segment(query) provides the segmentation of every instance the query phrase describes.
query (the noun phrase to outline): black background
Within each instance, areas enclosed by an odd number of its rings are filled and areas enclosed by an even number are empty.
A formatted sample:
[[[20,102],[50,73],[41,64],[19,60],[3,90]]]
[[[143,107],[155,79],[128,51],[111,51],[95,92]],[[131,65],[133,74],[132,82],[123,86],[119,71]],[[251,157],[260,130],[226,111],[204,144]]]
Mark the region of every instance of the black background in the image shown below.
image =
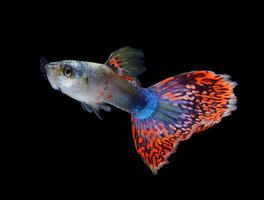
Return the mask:
[[[247,109],[246,103],[251,98],[244,92],[250,89],[248,83],[252,73],[247,69],[250,62],[248,58],[248,40],[245,32],[246,26],[244,13],[234,12],[234,8],[221,8],[182,10],[176,6],[161,8],[143,7],[139,5],[133,5],[138,9],[115,11],[108,9],[70,7],[66,9],[58,7],[54,8],[50,7],[42,9],[38,7],[18,21],[17,25],[11,35],[16,47],[11,50],[19,53],[14,62],[18,61],[16,68],[17,82],[20,88],[12,95],[20,98],[19,103],[15,101],[13,109],[15,113],[11,118],[18,122],[9,129],[18,129],[10,133],[10,143],[5,151],[10,154],[10,168],[15,176],[14,180],[18,179],[22,182],[29,179],[32,183],[46,182],[50,184],[72,183],[81,184],[85,187],[91,184],[97,188],[104,186],[126,186],[127,190],[148,190],[147,186],[152,185],[167,188],[190,188],[219,188],[233,191],[236,186],[244,186],[249,178],[254,177],[253,172],[250,167],[252,158],[248,150],[253,140],[248,135],[249,128],[245,116]],[[99,120],[95,115],[84,112],[78,102],[52,89],[48,82],[42,76],[39,66],[39,57],[44,56],[49,61],[57,61],[66,59],[85,60],[93,62],[104,63],[113,51],[124,46],[130,46],[142,49],[145,54],[145,63],[147,70],[140,78],[143,87],[147,87],[160,81],[170,76],[189,71],[205,69],[214,71],[221,74],[229,74],[239,85],[234,89],[238,99],[238,109],[220,123],[200,134],[195,135],[187,141],[181,143],[176,153],[169,158],[170,164],[163,167],[156,177],[151,173],[135,150],[131,132],[130,115],[113,107],[111,113],[103,112],[103,121]]]

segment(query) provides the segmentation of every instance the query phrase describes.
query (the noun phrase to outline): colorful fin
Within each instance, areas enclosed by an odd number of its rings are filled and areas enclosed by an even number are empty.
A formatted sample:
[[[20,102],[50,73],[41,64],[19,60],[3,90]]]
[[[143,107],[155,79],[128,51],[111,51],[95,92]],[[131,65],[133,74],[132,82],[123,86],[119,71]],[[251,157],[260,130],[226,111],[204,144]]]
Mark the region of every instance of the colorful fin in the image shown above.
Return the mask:
[[[94,112],[98,118],[102,120],[102,118],[99,113],[100,113],[100,110],[104,110],[108,112],[112,111],[111,110],[111,108],[109,106],[102,104],[91,105],[81,102],[81,105],[84,110],[90,113]]]
[[[143,64],[143,61],[144,55],[142,51],[138,49],[136,49],[129,47],[126,47],[119,49],[112,53],[105,64],[109,66],[110,67],[117,73],[121,76],[130,81],[137,81],[137,76],[141,74],[146,70]]]
[[[156,174],[158,169],[168,162],[167,159],[175,150],[180,141],[186,140],[193,134],[201,131],[221,121],[223,117],[230,115],[231,111],[235,110],[236,97],[233,93],[233,89],[236,85],[236,83],[231,81],[229,75],[218,75],[210,71],[194,71],[166,79],[147,89],[148,91],[156,96],[157,102],[155,110],[152,113],[150,117],[146,118],[141,117],[135,114],[132,117],[132,129],[133,137],[137,151],[141,156],[144,161],[154,174]]]

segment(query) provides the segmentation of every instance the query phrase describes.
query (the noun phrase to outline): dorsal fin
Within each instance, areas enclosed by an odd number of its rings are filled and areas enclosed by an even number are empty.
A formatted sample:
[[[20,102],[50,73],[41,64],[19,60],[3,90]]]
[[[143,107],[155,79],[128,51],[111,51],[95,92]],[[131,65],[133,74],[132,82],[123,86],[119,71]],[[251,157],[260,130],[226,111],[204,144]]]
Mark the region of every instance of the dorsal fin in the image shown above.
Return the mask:
[[[113,69],[116,73],[128,80],[131,81],[137,81],[137,76],[143,73],[146,69],[143,64],[143,60],[144,56],[143,52],[141,50],[129,47],[125,47],[119,49],[112,53],[106,62],[106,65]]]

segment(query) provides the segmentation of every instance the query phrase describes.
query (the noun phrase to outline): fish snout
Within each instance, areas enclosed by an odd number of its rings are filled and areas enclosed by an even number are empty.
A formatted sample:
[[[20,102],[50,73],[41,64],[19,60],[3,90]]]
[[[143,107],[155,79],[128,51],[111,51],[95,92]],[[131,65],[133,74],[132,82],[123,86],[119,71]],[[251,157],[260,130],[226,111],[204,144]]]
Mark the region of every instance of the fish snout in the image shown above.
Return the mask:
[[[50,63],[43,57],[41,57],[40,60],[40,67],[43,72],[46,71],[44,72],[49,73],[51,71],[59,68],[59,63],[57,62],[50,62]]]
[[[59,62],[51,62],[53,63],[49,63],[44,66],[44,68],[48,76],[51,75],[55,77],[61,74],[61,69],[58,63]]]
[[[57,67],[56,66],[56,65],[51,64],[47,64],[46,66],[45,64],[45,68],[47,76],[47,77],[53,89],[58,90],[59,90],[59,77],[60,73]]]
[[[59,66],[57,62],[56,62],[50,62],[52,63],[48,63],[43,67],[47,70],[54,68],[53,69],[60,67]]]

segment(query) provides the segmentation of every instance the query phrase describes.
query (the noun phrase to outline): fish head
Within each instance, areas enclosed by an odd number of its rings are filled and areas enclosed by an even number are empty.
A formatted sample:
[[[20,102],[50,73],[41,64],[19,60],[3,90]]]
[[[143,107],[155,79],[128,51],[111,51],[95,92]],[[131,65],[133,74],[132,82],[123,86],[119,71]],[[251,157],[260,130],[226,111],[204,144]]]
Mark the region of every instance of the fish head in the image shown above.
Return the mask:
[[[67,60],[63,60],[65,61],[47,63],[44,67],[47,75],[47,77],[53,89],[57,90],[66,91],[70,91],[73,93],[78,90],[81,86],[87,85],[88,79],[87,69],[82,61]]]
[[[64,60],[59,62],[53,62],[47,63],[44,67],[46,72],[46,76],[50,83],[53,89],[58,90],[76,100],[87,103],[94,104],[104,100],[101,90],[105,90],[107,82],[105,78],[108,74],[112,72],[110,68],[102,64],[83,61],[68,60]]]

